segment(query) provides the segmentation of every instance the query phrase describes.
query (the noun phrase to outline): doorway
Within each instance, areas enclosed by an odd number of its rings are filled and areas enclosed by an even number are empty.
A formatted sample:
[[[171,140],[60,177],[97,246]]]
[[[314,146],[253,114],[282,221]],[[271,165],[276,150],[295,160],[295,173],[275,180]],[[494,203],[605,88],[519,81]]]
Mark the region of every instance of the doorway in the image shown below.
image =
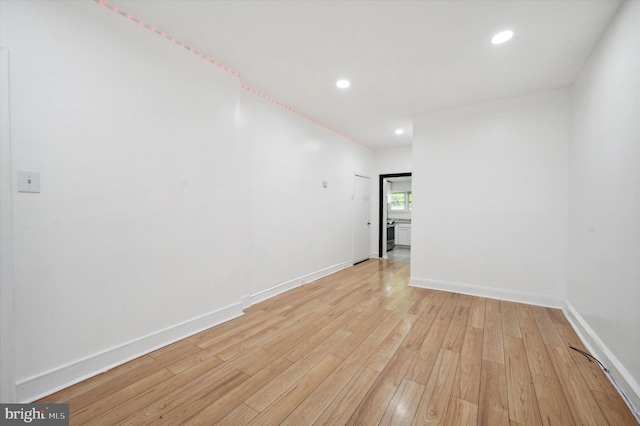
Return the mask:
[[[393,247],[393,250],[397,250],[391,240],[388,241],[387,225],[390,221],[387,215],[388,195],[390,192],[390,180],[396,178],[409,179],[413,176],[410,171],[405,173],[383,174],[379,175],[379,225],[378,234],[379,238],[378,251],[379,258],[385,258],[387,255],[387,249]],[[409,261],[410,256],[409,251],[405,246],[398,246],[398,249],[394,256],[398,253],[399,261]],[[399,235],[397,226],[393,224],[394,242]],[[405,229],[400,230],[404,236],[406,232]],[[405,203],[409,202],[409,198],[405,198]]]

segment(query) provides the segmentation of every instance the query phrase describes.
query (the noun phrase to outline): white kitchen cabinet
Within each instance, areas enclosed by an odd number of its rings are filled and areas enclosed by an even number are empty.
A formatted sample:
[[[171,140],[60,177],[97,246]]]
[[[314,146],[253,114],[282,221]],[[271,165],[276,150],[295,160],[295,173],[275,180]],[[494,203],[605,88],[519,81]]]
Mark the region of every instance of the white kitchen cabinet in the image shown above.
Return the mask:
[[[411,246],[411,226],[412,225],[408,224],[401,223],[397,225],[397,244],[404,246]]]

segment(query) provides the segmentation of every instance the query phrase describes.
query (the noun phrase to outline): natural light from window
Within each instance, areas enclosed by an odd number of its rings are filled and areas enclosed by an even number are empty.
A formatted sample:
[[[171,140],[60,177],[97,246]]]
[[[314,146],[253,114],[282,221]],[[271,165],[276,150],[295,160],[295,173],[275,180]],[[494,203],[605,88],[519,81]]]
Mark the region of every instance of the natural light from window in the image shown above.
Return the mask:
[[[411,211],[412,205],[412,193],[408,191],[409,192],[395,192],[390,194],[389,210],[394,211]]]

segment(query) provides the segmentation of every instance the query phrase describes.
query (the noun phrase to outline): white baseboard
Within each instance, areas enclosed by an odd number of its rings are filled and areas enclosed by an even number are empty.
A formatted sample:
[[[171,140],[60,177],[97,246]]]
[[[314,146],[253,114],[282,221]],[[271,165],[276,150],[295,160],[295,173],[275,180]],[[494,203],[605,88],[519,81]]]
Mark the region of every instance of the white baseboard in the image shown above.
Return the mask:
[[[22,381],[16,384],[16,400],[20,403],[26,403],[31,402],[101,373],[141,356],[197,333],[242,315],[242,308],[241,303],[236,303],[187,321],[153,333],[57,368]]]
[[[563,299],[532,293],[523,292],[459,283],[413,277],[410,280],[410,286],[451,292],[476,296],[494,299],[498,299],[547,307],[558,308],[562,308],[564,304]]]
[[[16,384],[16,400],[20,403],[28,403],[36,400],[111,369],[146,354],[202,331],[242,315],[243,309],[268,298],[352,266],[352,261],[346,261],[277,285],[254,294],[245,296],[238,302],[201,316],[153,333],[57,368],[21,381]]]
[[[346,261],[320,270],[312,273],[301,276],[274,286],[256,293],[244,296],[241,298],[243,307],[244,308],[268,299],[286,291],[293,289],[337,272],[354,265],[352,261]]]
[[[591,354],[597,358],[606,366],[609,371],[610,378],[614,385],[623,396],[623,398],[640,424],[640,386],[637,382],[620,362],[602,341],[599,337],[572,305],[567,302],[563,308],[563,312],[582,341]]]

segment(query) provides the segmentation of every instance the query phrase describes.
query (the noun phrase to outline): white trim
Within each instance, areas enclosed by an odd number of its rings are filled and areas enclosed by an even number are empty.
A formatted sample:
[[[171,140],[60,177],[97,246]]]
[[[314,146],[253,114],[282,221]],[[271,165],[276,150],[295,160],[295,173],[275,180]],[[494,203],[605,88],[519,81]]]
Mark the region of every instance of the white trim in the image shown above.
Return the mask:
[[[413,277],[410,280],[410,286],[423,288],[440,290],[457,293],[502,300],[554,308],[562,308],[564,303],[563,299],[532,293],[515,291],[475,285],[459,283]]]
[[[320,270],[276,285],[253,294],[246,295],[241,298],[242,302],[244,308],[248,307],[287,291],[340,271],[354,265],[352,261],[346,261]]]
[[[9,96],[9,68],[8,63],[9,57],[7,49],[0,49],[0,117],[0,258],[0,402],[5,403],[16,402],[15,375],[15,346],[13,253],[12,163],[11,154]]]
[[[567,301],[563,307],[563,312],[582,341],[591,354],[597,358],[606,366],[609,371],[609,378],[618,391],[622,394],[623,398],[640,424],[640,386],[622,364],[608,348],[594,331],[572,305]]]
[[[33,401],[101,373],[165,346],[212,327],[242,315],[242,308],[240,302],[220,309],[153,333],[57,368],[22,381],[17,384],[16,391],[17,401],[23,403]]]
[[[101,373],[165,346],[237,317],[243,315],[243,309],[257,303],[299,286],[316,280],[352,266],[352,261],[346,261],[277,285],[270,288],[251,295],[243,296],[239,302],[201,316],[150,334],[85,358],[51,370],[17,383],[16,390],[17,402],[31,402]]]

